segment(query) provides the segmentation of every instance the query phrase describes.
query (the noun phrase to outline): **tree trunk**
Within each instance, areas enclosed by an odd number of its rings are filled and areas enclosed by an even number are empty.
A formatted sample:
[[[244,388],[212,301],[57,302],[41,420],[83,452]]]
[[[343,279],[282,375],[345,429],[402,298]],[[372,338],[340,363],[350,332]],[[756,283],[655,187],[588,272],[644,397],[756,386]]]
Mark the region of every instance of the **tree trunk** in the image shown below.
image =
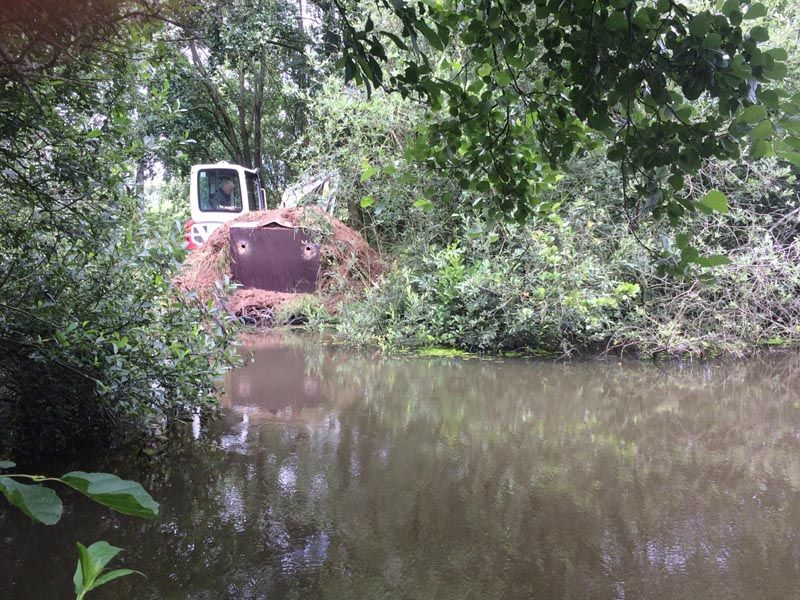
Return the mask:
[[[242,150],[243,160],[240,164],[248,168],[253,168],[254,164],[250,144],[250,132],[247,126],[247,106],[245,72],[241,65],[239,68],[239,93],[237,105],[240,137],[242,141]]]
[[[263,98],[266,63],[266,58],[262,54],[257,70],[254,69],[255,74],[252,120],[253,125],[252,127],[254,139],[253,148],[254,158],[255,162],[254,167],[258,170],[260,175],[265,175],[262,171],[264,158],[262,130]]]
[[[207,72],[194,42],[191,42],[189,46],[193,64],[199,75],[202,84],[208,94],[212,106],[214,118],[220,130],[222,136],[232,153],[231,159],[240,165],[245,158],[242,146],[237,138],[236,129],[233,122],[225,109],[224,101]]]

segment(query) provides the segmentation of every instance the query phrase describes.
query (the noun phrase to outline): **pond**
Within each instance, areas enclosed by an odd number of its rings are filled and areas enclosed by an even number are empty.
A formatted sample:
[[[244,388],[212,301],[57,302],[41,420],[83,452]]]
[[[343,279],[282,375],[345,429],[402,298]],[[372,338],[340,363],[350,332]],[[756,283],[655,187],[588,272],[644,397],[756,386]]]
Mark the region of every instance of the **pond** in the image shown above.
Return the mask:
[[[391,358],[341,349],[306,338],[267,336],[248,341],[255,362],[226,376],[223,418],[187,426],[185,435],[154,458],[124,456],[78,457],[51,468],[105,469],[140,481],[161,504],[161,515],[151,522],[112,514],[65,493],[66,515],[56,527],[36,526],[3,505],[0,511],[0,599],[70,598],[76,539],[86,544],[102,539],[126,549],[112,565],[141,569],[148,577],[120,580],[97,592],[95,598],[180,599],[404,599],[555,599],[800,598],[800,356],[768,355],[746,362],[664,366],[616,361],[569,363],[508,359]]]

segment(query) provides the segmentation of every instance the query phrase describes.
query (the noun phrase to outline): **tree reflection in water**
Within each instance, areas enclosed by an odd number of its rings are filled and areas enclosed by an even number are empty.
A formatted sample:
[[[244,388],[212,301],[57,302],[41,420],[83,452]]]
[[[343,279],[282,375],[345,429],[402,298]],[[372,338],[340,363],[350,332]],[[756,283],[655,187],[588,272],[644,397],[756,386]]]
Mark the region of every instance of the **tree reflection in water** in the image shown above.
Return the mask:
[[[141,480],[163,504],[160,520],[148,524],[98,513],[76,502],[64,524],[45,531],[2,513],[0,588],[18,599],[52,596],[51,584],[33,576],[46,565],[68,591],[73,539],[107,539],[127,549],[125,562],[147,572],[149,580],[118,583],[107,591],[117,598],[784,598],[800,596],[798,580],[800,504],[800,358],[773,355],[742,364],[657,367],[639,364],[407,359],[383,359],[294,339],[268,338],[252,341],[256,363],[227,376],[224,418],[204,426],[197,442],[189,435],[147,465],[118,455],[99,465]]]

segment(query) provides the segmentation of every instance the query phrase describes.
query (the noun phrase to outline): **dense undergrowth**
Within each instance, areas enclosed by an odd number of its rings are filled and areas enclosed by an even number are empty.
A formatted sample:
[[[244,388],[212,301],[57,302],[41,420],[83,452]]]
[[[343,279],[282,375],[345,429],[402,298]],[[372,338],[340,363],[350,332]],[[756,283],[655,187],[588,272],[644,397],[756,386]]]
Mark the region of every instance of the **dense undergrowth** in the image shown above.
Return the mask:
[[[145,147],[136,114],[146,110],[170,112],[158,90],[144,91],[151,83],[146,66],[126,59],[147,32],[134,24],[123,27],[113,20],[115,2],[57,8],[51,20],[38,21],[23,31],[7,25],[12,32],[2,43],[15,50],[26,42],[26,60],[0,65],[0,281],[0,456],[62,451],[77,444],[108,444],[159,432],[197,411],[216,407],[214,377],[233,360],[231,345],[234,333],[226,315],[212,305],[181,295],[170,283],[183,258],[182,231],[174,216],[148,214],[139,186]],[[51,52],[54,39],[82,50],[78,56]]]
[[[492,222],[471,206],[476,199],[454,187],[447,177],[407,159],[403,141],[412,138],[421,117],[410,105],[376,94],[369,103],[359,93],[328,82],[328,88],[308,103],[328,128],[308,134],[298,145],[299,170],[330,166],[332,155],[342,174],[341,215],[345,220],[357,210],[367,235],[387,256],[393,268],[361,298],[351,298],[336,320],[336,336],[350,344],[377,346],[390,353],[439,346],[477,352],[517,351],[531,354],[580,355],[613,352],[649,357],[666,355],[683,357],[745,354],[762,347],[787,347],[800,343],[800,243],[797,239],[799,206],[793,169],[771,158],[755,162],[707,161],[697,176],[687,182],[688,197],[696,201],[714,188],[727,194],[729,210],[723,214],[696,212],[684,214],[676,227],[642,211],[634,215],[625,211],[619,173],[601,154],[590,152],[566,166],[542,193],[540,204],[526,223]],[[704,259],[688,267],[680,277],[668,272],[689,242]],[[336,124],[346,123],[346,136],[335,130]]]
[[[800,343],[800,278],[798,230],[800,219],[796,166],[778,159],[769,147],[777,131],[760,108],[730,127],[730,131],[745,130],[754,147],[740,154],[723,152],[697,162],[696,174],[684,177],[674,170],[669,179],[679,198],[665,210],[660,193],[624,185],[607,138],[591,133],[577,142],[583,149],[553,172],[545,168],[530,175],[536,186],[527,221],[497,220],[484,208],[503,204],[504,199],[492,196],[495,185],[467,189],[454,183],[466,177],[454,167],[464,147],[452,146],[452,155],[433,157],[425,146],[435,139],[450,145],[452,139],[431,134],[430,121],[455,122],[453,107],[426,107],[377,91],[370,97],[333,79],[321,80],[305,101],[311,126],[294,146],[294,170],[302,173],[335,169],[341,174],[340,216],[365,232],[393,266],[363,297],[353,297],[339,314],[335,326],[337,336],[347,343],[376,346],[392,352],[441,346],[476,352],[519,351],[532,354],[577,355],[611,351],[647,357],[742,355],[763,347],[791,347]],[[776,1],[763,11],[769,28],[769,45],[784,47],[788,65],[798,64],[795,4]],[[451,77],[448,65],[468,63],[470,57],[454,51],[434,67],[440,77]],[[704,96],[684,109],[701,116],[715,114],[715,102]],[[797,76],[789,68],[780,94],[788,97],[797,92]],[[700,211],[702,199],[712,191],[716,209]],[[710,5],[698,0],[689,6],[701,11]],[[797,117],[790,117],[783,125],[793,130]],[[469,88],[482,91],[485,77]],[[462,120],[455,129],[471,126]]]
[[[389,351],[440,345],[485,353],[506,350],[574,355],[609,351],[634,353],[641,356],[707,356],[722,353],[741,355],[764,345],[785,346],[800,342],[800,259],[798,241],[782,244],[769,233],[764,217],[741,207],[727,220],[717,218],[697,227],[703,229],[696,236],[700,250],[713,253],[733,234],[742,237],[727,252],[731,264],[707,269],[681,280],[661,273],[652,258],[621,222],[609,222],[607,216],[579,201],[535,226],[497,225],[477,238],[468,236],[470,219],[464,219],[461,241],[440,242],[416,238],[398,258],[395,269],[362,300],[347,306],[336,329],[346,341],[379,346]]]

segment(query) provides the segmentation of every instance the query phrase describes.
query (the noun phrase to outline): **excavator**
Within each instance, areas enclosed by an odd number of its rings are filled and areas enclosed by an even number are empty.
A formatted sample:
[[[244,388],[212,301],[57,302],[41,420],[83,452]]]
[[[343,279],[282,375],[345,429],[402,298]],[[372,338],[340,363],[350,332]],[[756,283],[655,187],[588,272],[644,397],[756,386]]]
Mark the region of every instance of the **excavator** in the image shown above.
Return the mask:
[[[202,246],[219,226],[251,212],[265,210],[267,206],[266,194],[257,170],[226,162],[195,165],[191,168],[190,193],[190,218],[185,225],[185,238],[188,250],[193,250]],[[334,210],[339,176],[336,171],[316,174],[286,189],[283,193],[278,208],[290,208],[312,203],[332,214]]]

